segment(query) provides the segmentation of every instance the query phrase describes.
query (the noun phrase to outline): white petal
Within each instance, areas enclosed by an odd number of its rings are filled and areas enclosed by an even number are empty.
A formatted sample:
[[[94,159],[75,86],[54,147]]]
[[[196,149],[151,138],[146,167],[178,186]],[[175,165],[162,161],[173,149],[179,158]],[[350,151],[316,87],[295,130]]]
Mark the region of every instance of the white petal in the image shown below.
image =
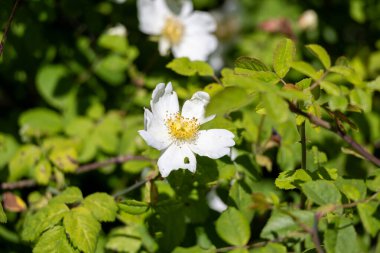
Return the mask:
[[[195,34],[193,35],[187,35],[183,36],[182,41],[178,44],[173,46],[172,50],[174,57],[178,58],[181,57],[187,57],[191,60],[199,60],[206,61],[209,55],[216,50],[218,42],[215,36],[210,34]]]
[[[216,159],[221,157],[225,155],[229,155],[230,153],[231,147],[235,145],[235,143],[233,139],[234,135],[230,131],[223,129],[212,129],[210,130],[202,130],[198,132],[198,137],[195,143],[189,144],[192,151],[197,154],[203,156],[207,156],[211,158]]]
[[[194,118],[198,119],[199,123],[202,124],[213,119],[215,115],[210,116],[206,118],[205,117],[205,110],[206,106],[209,102],[210,98],[208,93],[200,91],[195,93],[194,94],[191,99],[186,101],[183,106],[181,115],[186,118],[191,118],[196,117]]]
[[[170,145],[172,141],[164,122],[160,119],[156,118],[148,109],[145,109],[144,116],[144,130],[140,130],[139,133],[149,146],[151,146],[159,150],[162,150],[166,148]]]
[[[226,210],[228,206],[224,203],[222,199],[218,196],[215,188],[214,188],[206,195],[208,205],[210,208],[211,209],[221,213]]]
[[[208,33],[215,32],[217,27],[217,24],[213,16],[206,12],[196,11],[189,16],[183,20],[183,22],[186,28],[185,33],[188,35],[193,34],[191,35],[202,33]]]
[[[190,15],[193,10],[193,6],[192,1],[188,1],[188,0],[183,2],[182,7],[180,12],[179,17],[184,18],[185,18]]]
[[[137,2],[139,23],[140,21],[139,27],[141,31],[147,34],[154,35],[159,35],[163,28],[167,17],[172,15],[171,12],[166,4],[165,0],[138,0]]]
[[[171,143],[170,142],[169,143],[170,139],[166,138],[158,138],[157,136],[153,135],[149,132],[145,130],[139,130],[138,132],[148,145],[158,150],[162,150],[168,147]]]
[[[161,36],[159,42],[159,51],[161,56],[165,56],[168,55],[170,47],[170,41],[166,38],[163,36]]]
[[[163,177],[167,177],[171,171],[180,169],[180,168],[184,169],[188,169],[190,171],[194,173],[196,169],[196,160],[195,156],[192,152],[187,145],[179,145],[173,144],[168,147],[160,157],[158,161],[158,165],[160,173]]]
[[[163,120],[169,115],[177,113],[179,110],[178,98],[176,92],[173,91],[171,82],[169,82],[165,88],[165,83],[162,83],[158,84],[152,94],[151,107],[153,115],[157,118]]]

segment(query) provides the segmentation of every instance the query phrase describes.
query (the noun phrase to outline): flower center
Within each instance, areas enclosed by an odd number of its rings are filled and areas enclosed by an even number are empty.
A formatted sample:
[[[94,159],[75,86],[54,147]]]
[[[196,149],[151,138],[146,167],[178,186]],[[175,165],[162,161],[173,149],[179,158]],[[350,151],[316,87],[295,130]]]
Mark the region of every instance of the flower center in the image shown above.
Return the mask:
[[[183,26],[181,22],[175,18],[169,17],[166,21],[166,22],[162,31],[162,35],[166,37],[170,42],[173,45],[175,45],[179,43],[182,37],[183,33]]]
[[[190,141],[195,139],[197,135],[199,128],[199,124],[197,119],[195,118],[185,118],[178,113],[167,119],[166,124],[168,128],[170,135],[177,140],[182,141]]]

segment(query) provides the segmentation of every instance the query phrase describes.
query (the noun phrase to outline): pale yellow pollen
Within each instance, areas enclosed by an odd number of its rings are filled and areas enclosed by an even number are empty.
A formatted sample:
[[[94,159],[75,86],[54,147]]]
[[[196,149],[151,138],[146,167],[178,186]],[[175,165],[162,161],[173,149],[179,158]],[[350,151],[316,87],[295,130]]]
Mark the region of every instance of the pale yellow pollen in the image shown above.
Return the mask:
[[[181,22],[175,18],[169,17],[166,21],[166,22],[162,31],[162,35],[166,37],[170,42],[172,45],[176,45],[177,44],[181,41],[183,33],[183,26]]]
[[[199,128],[199,124],[197,119],[195,118],[185,118],[178,113],[177,113],[170,117],[166,120],[166,124],[168,128],[169,134],[175,139],[179,141],[190,141],[194,140],[197,136],[197,135]]]

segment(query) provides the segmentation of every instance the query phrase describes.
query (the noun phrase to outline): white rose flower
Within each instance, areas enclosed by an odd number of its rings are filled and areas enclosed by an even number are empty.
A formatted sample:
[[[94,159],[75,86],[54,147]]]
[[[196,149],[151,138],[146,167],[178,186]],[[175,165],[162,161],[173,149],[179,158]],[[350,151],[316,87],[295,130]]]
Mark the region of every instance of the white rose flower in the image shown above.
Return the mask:
[[[159,51],[161,55],[167,55],[171,47],[173,55],[177,58],[182,57],[187,57],[191,60],[207,60],[208,55],[215,51],[217,47],[217,38],[212,34],[216,29],[216,23],[214,19],[209,13],[198,11],[193,11],[192,1],[185,0],[178,15],[175,15],[169,8],[164,0],[138,0],[137,4],[138,10],[138,16],[140,24],[140,30],[144,33],[151,35],[159,36]]]
[[[195,93],[190,100],[188,100],[184,103],[181,113],[179,106],[177,94],[173,91],[171,82],[166,85],[163,83],[158,84],[152,93],[151,110],[145,109],[144,117],[145,129],[139,131],[140,136],[145,140],[147,144],[163,152],[158,161],[158,167],[160,172],[163,177],[167,177],[171,171],[181,169],[187,169],[194,173],[196,169],[196,159],[195,154],[216,159],[230,154],[231,148],[235,143],[233,139],[234,135],[230,131],[223,129],[200,130],[200,125],[213,119],[215,115],[205,117],[205,108],[210,99],[209,95],[205,92],[200,91]]]

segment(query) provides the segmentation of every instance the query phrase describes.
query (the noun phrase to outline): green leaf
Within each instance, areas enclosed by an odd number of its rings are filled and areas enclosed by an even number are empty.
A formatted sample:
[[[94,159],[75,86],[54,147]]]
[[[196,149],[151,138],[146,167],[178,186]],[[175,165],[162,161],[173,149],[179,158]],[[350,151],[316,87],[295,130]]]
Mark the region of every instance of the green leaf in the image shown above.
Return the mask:
[[[91,253],[95,251],[97,240],[98,235],[100,231],[101,227],[100,223],[96,220],[89,210],[83,207],[77,207],[72,209],[71,209],[69,213],[65,215],[63,222],[64,227],[66,232],[70,238],[72,244],[80,250],[86,253]]]
[[[78,166],[77,159],[78,161],[77,153],[76,149],[73,147],[57,147],[53,149],[49,155],[49,159],[53,162],[53,164],[63,171],[66,172],[74,172]]]
[[[67,108],[71,103],[73,103],[77,88],[73,85],[65,80],[65,77],[68,76],[68,69],[63,65],[47,65],[40,68],[37,74],[36,79],[36,86],[39,93],[48,103],[56,108],[61,109]]]
[[[116,217],[117,208],[118,209],[113,197],[105,193],[95,193],[86,197],[83,201],[83,206],[90,210],[91,212],[98,221],[103,221],[105,222],[110,221],[114,221]]]
[[[40,160],[35,167],[34,173],[34,177],[38,184],[46,185],[50,182],[52,171],[52,167],[49,161],[45,159]]]
[[[342,112],[345,112],[347,108],[348,104],[348,101],[346,97],[344,96],[333,96],[332,98],[331,96],[328,102],[329,106],[332,111],[338,110]]]
[[[7,134],[0,133],[0,170],[6,166],[9,162],[17,150],[19,146],[14,136]]]
[[[128,47],[128,43],[126,37],[124,36],[115,35],[107,34],[103,34],[99,37],[98,41],[98,45],[104,48],[110,49],[111,50],[115,52],[118,52],[122,54],[127,52]]]
[[[341,95],[341,91],[338,85],[335,84],[329,81],[324,80],[320,82],[320,85],[323,90],[325,90],[326,93],[335,96],[339,96]]]
[[[370,112],[372,108],[372,93],[367,92],[362,89],[357,88],[351,90],[349,95],[350,99],[350,104],[357,106],[362,109],[363,109],[364,112]]]
[[[357,240],[358,236],[350,220],[346,218],[341,218],[335,223],[335,228],[327,229],[324,234],[324,246],[328,253],[355,253],[360,252]]]
[[[209,115],[214,114],[218,114],[223,115],[230,112],[235,111],[246,105],[250,102],[248,95],[244,89],[236,87],[227,87],[213,96],[207,108],[207,114]]]
[[[197,74],[201,76],[213,76],[214,72],[212,68],[208,63],[201,61],[190,61],[187,57],[184,57],[180,58],[176,58],[166,65],[166,67],[181,75],[188,76],[192,76]]]
[[[310,211],[300,210],[293,210],[288,212],[294,217],[287,214],[285,210],[274,210],[271,215],[267,223],[261,232],[260,237],[265,239],[272,240],[276,238],[281,238],[289,236],[296,231],[302,231],[302,229],[299,225],[294,219],[295,218],[300,222],[312,228],[314,221],[314,213]]]
[[[5,213],[1,202],[0,204],[0,223],[6,223],[7,221],[7,217]]]
[[[27,111],[22,114],[19,119],[19,124],[21,127],[21,134],[26,137],[36,137],[47,136],[55,134],[62,130],[62,119],[60,115],[53,111],[45,108],[36,108]]]
[[[160,205],[156,207],[156,214],[149,219],[149,224],[153,225],[151,228],[151,233],[158,233],[158,238],[156,238],[159,244],[160,251],[165,252],[171,252],[174,248],[180,244],[185,237],[186,227],[184,212],[184,205],[175,201],[169,200],[159,202]]]
[[[276,94],[272,93],[266,93],[262,94],[262,99],[265,109],[266,112],[269,117],[276,122],[279,123],[285,122],[288,118],[290,114],[289,112],[288,105],[282,98]],[[281,110],[278,109],[281,108]]]
[[[312,179],[310,175],[304,170],[303,169],[300,169],[296,170],[290,170],[282,172],[278,176],[275,181],[275,184],[278,188],[287,190],[294,189],[300,186],[302,183],[311,181]]]
[[[259,91],[266,92],[272,92],[280,89],[276,85],[280,80],[278,76],[274,72],[268,71],[255,71],[237,68],[233,73],[228,73],[226,72],[222,79],[223,83],[227,86],[234,86],[243,88],[249,93],[254,93]]]
[[[364,227],[367,232],[371,234],[372,237],[375,237],[380,229],[380,218],[378,215],[379,205],[380,204],[373,201],[366,203],[359,203],[357,206],[360,218]]]
[[[257,71],[269,71],[269,68],[263,63],[259,60],[255,58],[245,56],[241,56],[235,60],[235,67],[245,69]]]
[[[355,179],[347,179],[339,178],[336,182],[336,184],[339,189],[347,198],[352,200],[354,201],[358,201],[365,198],[366,197],[367,189],[366,185],[363,180]]]
[[[302,184],[302,190],[305,195],[311,200],[317,204],[319,205],[336,204],[340,204],[341,202],[341,195],[334,183],[329,181],[323,180],[315,180],[317,181],[312,181]]]
[[[365,87],[365,83],[363,82],[361,77],[350,67],[349,66],[337,65],[338,66],[333,66],[328,70],[330,71],[341,75],[349,82],[353,84],[358,87]]]
[[[176,247],[172,253],[214,253],[215,251],[215,249],[213,248],[209,249],[205,249],[197,245],[192,247],[187,248],[183,247]],[[228,251],[231,252],[233,251]]]
[[[248,187],[244,187],[244,183],[240,181],[236,181],[232,186],[229,192],[229,196],[231,199],[234,205],[236,205],[239,210],[245,217],[247,221],[251,221],[252,217],[253,217],[254,211],[251,207],[252,201],[252,193]]]
[[[277,243],[269,243],[263,247],[261,247],[257,249],[255,249],[254,253],[287,253],[287,250],[285,246],[281,244]]]
[[[291,63],[291,67],[297,71],[307,76],[313,78],[311,79],[317,80],[321,78],[323,74],[323,71],[321,71],[317,72],[314,67],[310,64],[306,62],[302,61],[296,61]]]
[[[225,241],[232,245],[239,246],[246,245],[250,238],[250,229],[249,224],[243,214],[233,207],[229,207],[227,210],[222,213],[216,222],[216,230],[219,236]]]
[[[65,133],[70,136],[80,137],[84,138],[84,137],[88,136],[89,132],[91,132],[94,126],[94,124],[91,119],[83,117],[77,117],[68,123],[68,124],[65,128]]]
[[[296,49],[293,41],[289,39],[282,39],[278,44],[274,52],[273,61],[273,67],[278,76],[281,78],[285,77],[288,72],[290,68],[290,66],[293,61],[295,55]]]
[[[43,231],[52,227],[59,223],[65,215],[69,212],[69,208],[65,204],[57,203],[51,203],[37,211],[35,214],[29,213],[26,217],[23,225],[23,229],[21,235],[22,239],[28,241],[35,241]]]
[[[329,55],[325,49],[319,45],[315,44],[310,44],[305,47],[310,50],[321,62],[326,69],[330,68],[331,64],[330,56]]]
[[[18,150],[17,151],[12,158],[9,163],[9,181],[14,181],[26,176],[30,175],[33,170],[35,165],[40,159],[41,154],[41,150],[36,146],[32,145],[24,145]]]
[[[61,226],[55,226],[45,232],[44,232],[33,249],[33,253],[64,253],[79,252],[73,248],[72,247],[69,242],[67,238],[63,227]]]
[[[136,226],[126,226],[128,227],[117,228],[112,230],[110,234],[110,237],[107,242],[106,247],[107,249],[118,252],[127,252],[131,253],[138,252],[142,244],[141,237],[140,239],[140,234]]]
[[[70,204],[79,203],[81,202],[83,198],[81,190],[77,187],[72,186],[68,187],[58,195],[51,199],[50,203],[59,203]]]
[[[111,53],[102,59],[98,61],[94,68],[95,73],[102,79],[108,83],[112,85],[118,85],[122,84],[125,80],[125,71],[128,67],[128,62],[125,57],[119,55],[115,53],[115,54]]]

